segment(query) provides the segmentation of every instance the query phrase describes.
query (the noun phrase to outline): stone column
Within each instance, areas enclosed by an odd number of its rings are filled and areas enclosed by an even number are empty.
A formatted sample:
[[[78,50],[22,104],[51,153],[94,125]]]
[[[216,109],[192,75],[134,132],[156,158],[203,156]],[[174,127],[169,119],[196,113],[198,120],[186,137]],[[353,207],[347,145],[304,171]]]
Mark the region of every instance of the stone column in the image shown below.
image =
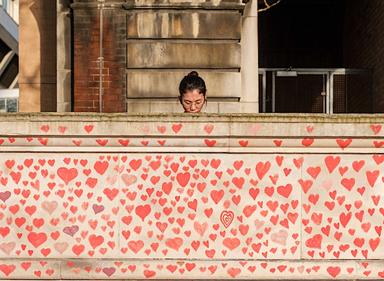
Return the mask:
[[[58,0],[57,7],[57,112],[71,112],[71,67],[72,69],[71,60],[71,50],[72,44],[71,39],[71,19],[70,0]]]
[[[56,1],[50,0],[20,0],[19,53],[20,58],[19,73],[19,86],[20,90],[19,105],[20,112],[29,112],[56,111]]]
[[[126,39],[126,17],[121,3],[109,0],[102,1],[94,0],[75,0],[72,6],[74,15],[74,111],[81,112],[99,112],[99,103],[100,89],[102,90],[102,112],[126,112],[126,88],[125,73],[126,53],[125,49]],[[102,68],[102,86],[100,87],[100,70],[99,66],[100,48],[100,3],[104,3],[103,10],[102,45],[104,62]]]
[[[241,63],[242,95],[241,97],[242,113],[255,113],[259,111],[259,107],[258,94],[259,90],[258,75],[258,23],[257,4],[257,0],[250,0],[246,5],[243,16],[242,27],[241,50],[241,57],[242,55]]]

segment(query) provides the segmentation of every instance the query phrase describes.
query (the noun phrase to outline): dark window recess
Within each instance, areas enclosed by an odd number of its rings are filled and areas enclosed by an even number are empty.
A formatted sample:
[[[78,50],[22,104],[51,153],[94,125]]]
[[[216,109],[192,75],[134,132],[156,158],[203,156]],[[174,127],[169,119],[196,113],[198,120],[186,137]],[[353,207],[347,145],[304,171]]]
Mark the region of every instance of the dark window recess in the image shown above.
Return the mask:
[[[11,87],[10,86],[14,80],[18,73],[18,64],[19,64],[18,60],[18,56],[14,56],[9,64],[6,68],[1,77],[0,78],[0,87],[7,88]]]
[[[323,97],[321,94],[323,89],[323,75],[309,74],[299,75],[296,77],[276,77],[275,102],[275,112],[286,113],[323,113],[324,104]]]
[[[0,62],[2,61],[6,54],[10,51],[12,50],[5,44],[5,42],[0,39]]]
[[[260,73],[258,77],[259,79],[259,101],[260,101],[264,100],[263,99],[263,75],[261,74]],[[259,105],[259,112],[263,112],[262,103],[260,102]]]
[[[334,85],[333,89],[334,93],[333,110],[334,113],[373,113],[371,79],[369,74],[362,73],[358,74],[334,75]]]

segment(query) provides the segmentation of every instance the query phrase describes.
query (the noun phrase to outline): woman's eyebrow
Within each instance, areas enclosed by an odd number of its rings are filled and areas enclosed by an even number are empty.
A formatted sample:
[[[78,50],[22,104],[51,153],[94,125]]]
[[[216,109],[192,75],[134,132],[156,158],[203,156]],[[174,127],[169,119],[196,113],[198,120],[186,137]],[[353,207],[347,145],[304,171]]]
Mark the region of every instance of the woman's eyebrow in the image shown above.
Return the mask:
[[[204,99],[200,98],[195,100],[183,99],[183,101],[188,102],[195,102],[203,100]]]

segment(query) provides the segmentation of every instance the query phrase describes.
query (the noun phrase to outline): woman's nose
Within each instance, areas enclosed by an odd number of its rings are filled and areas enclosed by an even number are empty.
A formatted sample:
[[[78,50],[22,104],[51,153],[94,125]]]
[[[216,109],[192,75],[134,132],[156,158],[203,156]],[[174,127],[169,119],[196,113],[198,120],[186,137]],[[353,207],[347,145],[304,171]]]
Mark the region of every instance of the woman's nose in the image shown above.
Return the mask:
[[[195,110],[196,108],[196,107],[195,103],[192,103],[191,106],[191,110]]]

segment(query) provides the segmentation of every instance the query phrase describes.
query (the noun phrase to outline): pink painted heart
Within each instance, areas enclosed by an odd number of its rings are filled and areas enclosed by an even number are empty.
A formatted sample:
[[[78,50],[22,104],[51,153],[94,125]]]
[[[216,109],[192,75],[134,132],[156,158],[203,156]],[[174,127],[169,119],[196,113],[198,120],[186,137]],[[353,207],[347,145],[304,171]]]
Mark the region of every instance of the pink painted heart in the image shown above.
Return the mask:
[[[27,237],[29,242],[36,248],[37,248],[41,245],[46,242],[47,238],[47,237],[46,233],[40,232],[42,233],[30,232]]]
[[[75,225],[71,226],[68,226],[63,229],[63,231],[65,234],[69,234],[68,235],[73,237],[79,230],[79,226]]]
[[[183,244],[183,239],[179,237],[174,237],[176,238],[170,238],[166,240],[166,246],[177,251],[179,250],[179,249]]]
[[[180,123],[176,124],[173,124],[172,127],[173,132],[176,134],[180,131],[183,125]]]
[[[0,200],[4,202],[5,202],[10,198],[11,194],[11,192],[9,191],[3,191],[5,192],[0,192]]]
[[[288,232],[285,230],[279,230],[278,232],[274,233],[271,234],[271,241],[280,245],[284,245],[285,247],[288,236]]]
[[[49,215],[50,213],[50,215],[55,211],[58,206],[58,205],[57,201],[43,201],[41,205],[44,210],[48,212]]]
[[[103,273],[106,273],[104,274],[108,277],[110,277],[116,272],[116,268],[114,267],[107,267],[102,269]]]
[[[379,134],[382,128],[382,125],[378,124],[371,124],[370,127],[372,131],[375,135]]]
[[[16,268],[16,266],[12,264],[11,265],[5,264],[0,264],[0,271],[4,273],[6,275],[4,276],[9,276]]]
[[[204,130],[207,134],[211,134],[212,130],[213,132],[214,126],[213,124],[207,124],[204,126]]]
[[[57,172],[58,176],[67,184],[78,176],[78,172],[76,168],[71,168],[69,169],[65,167],[62,167],[57,170]]]
[[[86,125],[83,127],[86,132],[89,133],[93,130],[94,126],[92,125]]]

